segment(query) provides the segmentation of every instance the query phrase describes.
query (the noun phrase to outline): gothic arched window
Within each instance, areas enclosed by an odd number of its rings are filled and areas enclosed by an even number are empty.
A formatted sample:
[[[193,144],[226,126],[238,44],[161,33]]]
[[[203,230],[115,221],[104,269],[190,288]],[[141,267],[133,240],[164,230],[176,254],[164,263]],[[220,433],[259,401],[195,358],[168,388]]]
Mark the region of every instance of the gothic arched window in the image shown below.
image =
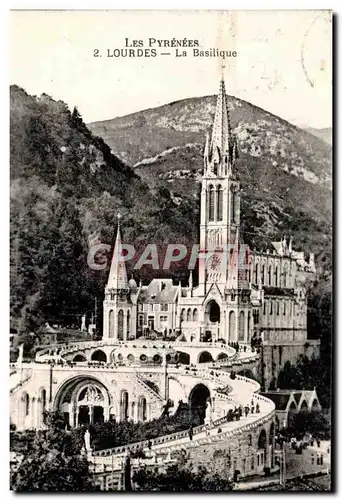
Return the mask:
[[[28,393],[25,393],[24,396],[25,413],[25,416],[28,416],[30,408],[30,399]]]
[[[186,313],[185,309],[182,309],[181,314],[181,322],[185,321]]]
[[[114,335],[114,312],[115,311],[111,310],[109,312],[109,322],[108,335],[109,337],[113,337]]]
[[[241,311],[239,315],[238,334],[238,339],[239,341],[243,341],[244,340],[245,330],[245,316],[244,311]]]
[[[138,421],[146,421],[147,417],[147,404],[146,399],[145,397],[141,397],[138,404]]]
[[[256,262],[254,269],[254,283],[257,284],[258,284],[258,265]]]
[[[118,313],[118,330],[117,335],[119,340],[123,340],[123,335],[124,319],[124,315],[123,310],[120,310]]]
[[[279,277],[278,279],[279,274],[279,270],[278,265],[275,270],[275,286],[278,287],[278,283]]]
[[[198,321],[198,310],[196,307],[193,312],[193,321],[196,322]]]
[[[192,312],[190,308],[189,308],[187,312],[187,321],[191,321],[192,317]]]
[[[285,264],[283,271],[283,287],[286,288],[287,286],[287,282],[288,270],[286,265]]]
[[[124,421],[128,419],[128,409],[129,399],[128,392],[124,390],[121,394],[121,399],[120,403],[121,409],[121,421]]]
[[[215,193],[214,188],[211,184],[208,189],[208,220],[210,221],[214,221],[215,213]]]
[[[223,217],[223,190],[221,185],[218,185],[217,188],[217,219],[218,221],[222,221]]]
[[[235,193],[232,189],[230,193],[231,205],[231,221],[234,222],[235,222],[236,208],[236,202]]]
[[[127,311],[127,338],[130,332],[130,311]]]
[[[247,341],[251,340],[250,339],[251,334],[250,330],[251,326],[251,314],[252,313],[248,312],[247,323]]]
[[[262,284],[265,284],[265,265],[262,265],[261,272],[261,280]]]
[[[271,286],[272,284],[272,266],[269,266],[268,273],[268,285]]]
[[[236,319],[235,313],[234,311],[230,311],[229,316],[229,336],[230,340],[235,340],[236,336],[235,338]]]

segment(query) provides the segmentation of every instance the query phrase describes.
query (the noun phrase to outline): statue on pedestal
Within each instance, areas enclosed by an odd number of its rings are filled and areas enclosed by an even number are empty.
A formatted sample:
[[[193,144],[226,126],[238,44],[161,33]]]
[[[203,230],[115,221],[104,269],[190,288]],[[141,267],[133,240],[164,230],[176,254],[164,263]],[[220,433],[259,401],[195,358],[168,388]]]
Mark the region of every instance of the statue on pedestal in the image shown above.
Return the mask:
[[[86,315],[85,313],[82,317],[81,327],[81,331],[86,331]]]
[[[90,438],[90,433],[88,429],[87,429],[84,435],[84,441],[85,449],[87,453],[91,451]]]
[[[211,425],[212,421],[212,408],[210,398],[207,402],[207,405],[206,410],[204,423],[207,425]]]

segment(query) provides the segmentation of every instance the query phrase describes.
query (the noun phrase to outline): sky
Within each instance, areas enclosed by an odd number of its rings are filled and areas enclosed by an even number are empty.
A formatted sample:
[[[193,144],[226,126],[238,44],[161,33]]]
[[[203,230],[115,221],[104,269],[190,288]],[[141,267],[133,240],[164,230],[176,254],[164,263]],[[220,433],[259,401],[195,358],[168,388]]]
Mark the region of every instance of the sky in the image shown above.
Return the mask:
[[[45,93],[68,104],[70,108],[77,106],[85,122],[105,120],[186,98],[217,93],[222,72],[225,78],[227,93],[243,99],[299,126],[322,128],[332,126],[332,35],[331,15],[328,11],[201,11],[12,11],[10,15],[10,83],[23,87],[29,94],[38,95]],[[176,57],[176,48],[158,47],[157,42],[149,48],[149,39],[162,40],[198,40],[200,50],[216,49],[231,52],[236,51],[236,57],[226,58],[223,63],[221,57],[195,57],[192,47],[178,48],[179,53],[188,52],[186,57]],[[131,45],[134,40],[141,40],[143,45],[133,50],[156,48],[157,56],[128,58],[108,57],[116,49],[125,49],[126,38]],[[100,57],[94,57],[96,48]],[[171,55],[160,55],[167,51]]]

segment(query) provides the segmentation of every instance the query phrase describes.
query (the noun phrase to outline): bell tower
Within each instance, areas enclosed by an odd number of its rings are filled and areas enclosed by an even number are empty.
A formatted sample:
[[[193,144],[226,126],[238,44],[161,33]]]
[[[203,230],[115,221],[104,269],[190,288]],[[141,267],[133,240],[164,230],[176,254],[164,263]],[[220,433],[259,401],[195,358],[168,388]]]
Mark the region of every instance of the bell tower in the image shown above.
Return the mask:
[[[118,224],[116,240],[114,248],[110,271],[107,284],[105,290],[105,298],[103,304],[103,317],[104,321],[103,330],[103,339],[112,338],[116,340],[128,340],[131,336],[136,334],[135,308],[133,306],[132,298],[134,298],[134,290],[132,290],[128,281],[126,267],[122,254],[123,247],[121,239],[120,220],[121,216],[118,213]]]
[[[240,185],[236,169],[236,161],[238,157],[237,139],[232,132],[224,80],[222,76],[216,107],[215,115],[211,135],[207,133],[204,155],[204,172],[202,180],[200,219],[200,246],[202,257],[200,261],[199,276],[199,283],[204,285],[205,290],[214,282],[226,286],[229,279],[229,270],[228,259],[239,240],[240,218]]]

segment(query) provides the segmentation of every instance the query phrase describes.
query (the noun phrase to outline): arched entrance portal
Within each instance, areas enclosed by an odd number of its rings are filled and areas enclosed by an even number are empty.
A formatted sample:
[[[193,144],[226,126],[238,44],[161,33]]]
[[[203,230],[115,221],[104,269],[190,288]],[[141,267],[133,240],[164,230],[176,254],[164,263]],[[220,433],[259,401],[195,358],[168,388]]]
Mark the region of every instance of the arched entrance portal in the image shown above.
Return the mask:
[[[93,385],[87,385],[79,394],[77,398],[76,406],[78,411],[77,420],[78,425],[82,425],[101,423],[104,421],[104,411],[103,406],[104,398],[100,389]]]
[[[260,465],[264,467],[266,464],[266,457],[267,439],[266,430],[262,429],[259,435],[258,444],[258,452],[259,458],[258,462],[259,467]]]
[[[206,320],[212,323],[219,323],[220,321],[220,308],[216,301],[215,300],[211,300],[207,303],[205,311],[206,315]]]
[[[206,416],[207,405],[210,400],[210,392],[207,386],[203,384],[197,384],[191,391],[188,399],[191,413],[191,417],[192,421],[196,424],[203,424]]]
[[[240,371],[236,374],[252,379],[256,379],[255,378],[251,370],[247,369],[245,369]]]
[[[85,425],[103,422],[109,407],[109,398],[108,391],[102,383],[93,377],[78,377],[76,376],[66,382],[58,391],[55,398],[53,408],[63,413],[66,425],[73,427],[81,425]]]
[[[287,426],[291,428],[293,427],[294,423],[294,416],[297,412],[297,408],[295,403],[293,400],[288,410],[287,422]]]

